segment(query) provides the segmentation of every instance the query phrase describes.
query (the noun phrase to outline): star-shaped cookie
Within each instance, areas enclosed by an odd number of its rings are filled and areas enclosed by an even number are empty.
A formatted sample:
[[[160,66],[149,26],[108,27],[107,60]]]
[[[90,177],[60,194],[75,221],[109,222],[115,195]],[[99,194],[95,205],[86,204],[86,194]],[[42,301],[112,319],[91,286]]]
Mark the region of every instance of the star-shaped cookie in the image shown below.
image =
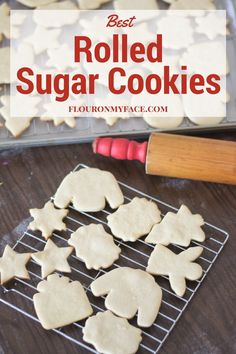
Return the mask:
[[[191,240],[202,242],[205,240],[205,233],[200,227],[204,225],[204,221],[201,215],[197,214],[193,215],[189,209],[184,205],[182,205],[177,213],[168,212],[160,223],[155,225],[149,234],[144,241],[156,244],[161,244],[166,246],[170,244],[175,244],[186,247],[190,244]]]
[[[44,278],[55,271],[66,272],[71,272],[71,269],[67,261],[67,259],[72,252],[73,251],[73,247],[57,247],[55,243],[51,240],[49,239],[46,244],[43,251],[42,251],[32,254],[32,258],[41,266],[41,270],[42,278]]]
[[[10,8],[7,4],[6,2],[5,2],[0,5],[0,42],[2,38],[2,33],[6,38],[10,38]]]
[[[0,267],[1,281],[1,285],[16,277],[24,279],[30,279],[29,274],[26,268],[26,265],[32,255],[29,253],[21,253],[21,254],[16,252],[8,245],[7,245],[4,250],[2,257],[0,259]]]
[[[66,209],[56,209],[51,201],[48,201],[44,206],[42,209],[31,209],[29,210],[30,214],[34,219],[29,225],[29,229],[34,231],[37,230],[41,231],[44,238],[47,239],[51,236],[53,231],[55,230],[59,231],[66,230],[66,226],[64,222],[62,221],[67,214],[68,214],[68,210]]]
[[[40,54],[46,50],[50,48],[50,49],[59,47],[60,45],[58,41],[58,38],[61,33],[61,29],[47,29],[43,27],[39,26],[38,25],[32,35],[26,38],[25,41],[33,46],[35,54]]]

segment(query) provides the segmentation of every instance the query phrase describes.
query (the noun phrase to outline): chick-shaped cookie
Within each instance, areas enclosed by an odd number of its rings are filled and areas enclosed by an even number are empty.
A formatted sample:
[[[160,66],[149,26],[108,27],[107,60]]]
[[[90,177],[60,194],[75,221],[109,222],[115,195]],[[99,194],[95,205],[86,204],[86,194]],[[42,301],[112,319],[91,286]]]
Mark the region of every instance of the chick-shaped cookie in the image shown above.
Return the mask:
[[[33,300],[36,313],[43,327],[47,330],[62,327],[81,320],[90,316],[93,312],[91,305],[83,288],[79,281],[72,281],[67,277],[60,277],[56,274],[48,276],[47,280],[41,281],[38,285],[36,290],[40,291],[33,296]]]
[[[161,244],[166,246],[170,244],[175,244],[186,247],[190,244],[191,240],[202,242],[205,240],[205,234],[201,227],[204,223],[203,218],[198,214],[193,215],[189,209],[184,205],[182,205],[177,213],[169,212],[167,213],[160,223],[155,225],[144,241],[155,244]]]
[[[201,277],[203,272],[202,267],[198,264],[192,262],[195,260],[202,254],[203,248],[201,247],[191,247],[184,251],[178,254],[174,253],[164,246],[162,245],[156,245],[154,251],[152,252],[148,262],[147,272],[148,272],[154,275],[164,275],[169,276],[170,285],[172,289],[178,296],[182,297],[186,290],[186,279],[191,280],[196,280]]]
[[[60,231],[65,230],[66,230],[66,226],[64,222],[62,221],[66,216],[68,214],[68,210],[64,209],[58,210],[60,209],[56,209],[51,201],[48,201],[44,206],[42,209],[29,209],[30,215],[35,219],[29,224],[28,228],[33,231],[38,230],[42,232],[42,236],[46,239],[48,239],[52,234],[54,230]]]
[[[134,354],[138,349],[140,343],[142,339],[141,334],[141,330],[129,324],[129,323],[126,319],[117,317],[113,313],[109,311],[99,312],[94,316],[91,317],[87,320],[83,329],[83,337],[84,341],[89,343],[93,345],[98,352],[106,354]]]
[[[124,241],[130,241],[134,242],[139,238],[149,233],[154,224],[158,223],[161,219],[160,215],[160,211],[155,203],[144,198],[135,197],[130,203],[120,206],[118,210],[112,214],[107,217],[108,224],[114,236],[123,240]]]
[[[137,322],[140,327],[148,327],[152,325],[155,320],[160,308],[162,297],[162,291],[158,284],[156,283],[154,278],[144,271],[139,269],[135,269],[127,267],[120,267],[122,268],[117,268],[102,276],[92,282],[91,287],[92,293],[96,296],[102,296],[108,294],[105,300],[105,304],[106,308],[121,317],[129,319],[133,318],[137,312]]]
[[[54,204],[60,208],[65,208],[72,202],[75,209],[79,211],[94,212],[104,209],[106,202],[107,201],[111,208],[115,209],[125,201],[121,190],[114,176],[109,172],[94,168],[83,168],[76,172],[72,172],[65,177],[55,194]]]
[[[111,266],[119,257],[121,250],[114,242],[113,236],[106,232],[102,224],[92,224],[80,227],[78,230],[73,233],[67,243],[75,248],[76,256],[85,262],[87,268],[92,269],[107,268]]]

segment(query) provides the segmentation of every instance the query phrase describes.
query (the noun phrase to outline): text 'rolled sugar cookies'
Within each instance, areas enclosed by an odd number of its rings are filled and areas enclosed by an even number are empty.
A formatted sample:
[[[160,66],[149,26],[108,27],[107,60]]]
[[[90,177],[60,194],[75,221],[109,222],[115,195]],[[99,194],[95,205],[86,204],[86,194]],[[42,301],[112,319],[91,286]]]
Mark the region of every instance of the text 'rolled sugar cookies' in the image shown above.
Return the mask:
[[[189,209],[183,204],[177,212],[178,213],[168,212],[159,224],[155,225],[144,241],[155,244],[161,244],[166,246],[170,244],[175,244],[186,247],[190,244],[191,240],[202,242],[205,240],[205,233],[201,228],[204,224],[203,218],[198,214],[193,215]]]
[[[96,296],[102,296],[108,294],[105,300],[105,307],[110,310],[118,316],[130,319],[134,317],[137,312],[137,322],[140,327],[148,327],[153,324],[159,311],[162,298],[162,291],[158,284],[156,283],[154,278],[144,271],[127,267],[122,267],[111,271],[100,277],[91,284],[92,293]]]
[[[48,276],[47,280],[42,281],[38,284],[37,289],[40,292],[33,296],[33,300],[36,313],[43,327],[47,330],[62,327],[86,318],[92,314],[93,312],[91,305],[83,288],[79,281],[72,281],[71,283],[69,277],[60,277],[56,274]]]
[[[80,227],[78,230],[73,233],[67,243],[75,248],[76,256],[85,262],[87,269],[94,269],[107,268],[111,266],[119,257],[121,250],[118,246],[115,245],[113,237],[105,231],[103,225],[99,224],[92,224]]]
[[[156,245],[154,251],[152,252],[148,262],[147,272],[148,272],[154,275],[164,275],[169,276],[169,280],[171,288],[177,295],[182,297],[186,290],[186,279],[191,280],[196,280],[201,277],[203,272],[202,267],[198,264],[192,262],[195,260],[202,254],[203,248],[201,247],[191,247],[184,251],[178,254],[174,253],[164,246],[162,245]]]
[[[118,210],[112,214],[107,217],[108,225],[115,236],[125,241],[135,241],[139,238],[149,233],[154,224],[158,223],[161,219],[161,215],[160,211],[155,203],[144,198],[135,197],[130,203],[120,206]]]
[[[54,202],[57,207],[62,208],[67,207],[71,201],[75,209],[79,211],[94,212],[104,209],[107,201],[111,208],[115,209],[124,203],[124,198],[121,190],[114,176],[110,172],[104,171],[94,168],[84,168],[78,171],[68,174],[64,179],[56,192]]]
[[[134,354],[138,349],[140,343],[142,339],[141,334],[141,330],[129,324],[129,322],[125,319],[117,317],[109,311],[99,312],[94,316],[90,317],[86,322],[85,326],[83,329],[83,337],[84,341],[89,343],[93,345],[98,352],[106,354]]]

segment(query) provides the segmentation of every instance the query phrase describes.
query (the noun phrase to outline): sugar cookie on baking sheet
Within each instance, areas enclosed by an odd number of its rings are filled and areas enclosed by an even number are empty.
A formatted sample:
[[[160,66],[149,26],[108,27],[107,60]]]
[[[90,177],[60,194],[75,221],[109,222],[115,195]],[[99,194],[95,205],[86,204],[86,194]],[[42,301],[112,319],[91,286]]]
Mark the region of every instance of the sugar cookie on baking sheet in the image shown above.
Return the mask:
[[[149,233],[152,227],[161,220],[161,215],[160,211],[155,203],[144,198],[135,197],[132,201],[127,204],[121,205],[116,212],[110,214],[107,218],[109,226],[114,236],[125,241],[130,241],[134,242],[139,238]]]
[[[40,54],[49,49],[57,48],[61,46],[58,39],[61,33],[61,29],[58,28],[54,29],[48,29],[44,27],[40,26],[37,26],[34,31],[31,35],[25,38],[25,42],[30,44],[33,48],[36,55]]]
[[[107,268],[111,266],[119,257],[121,250],[115,243],[112,235],[106,232],[102,224],[90,224],[79,228],[73,233],[67,243],[75,248],[76,256],[82,260],[86,265],[87,269],[93,269],[97,270],[101,268]]]
[[[172,129],[177,127],[182,123],[183,119],[183,117],[152,117],[144,116],[143,118],[146,123],[152,127],[162,129]]]
[[[200,11],[196,12],[195,10],[215,10],[216,8],[215,3],[214,5],[214,0],[175,0],[177,1],[173,1],[169,8],[169,10],[194,10],[192,14],[193,14],[193,16],[199,15],[203,15],[204,13],[204,11]],[[186,13],[191,15],[191,11],[190,11]]]
[[[64,12],[60,13],[60,12],[56,10],[75,10],[79,9],[77,7],[72,1],[67,0],[65,1],[57,2],[42,6],[38,6],[36,10],[34,11],[33,18],[35,22],[39,25],[44,27],[59,28],[66,25],[70,25],[74,23],[78,20],[79,16],[79,12],[77,11],[71,11],[66,17]],[[55,12],[53,11],[56,11],[56,16],[57,18],[55,22]],[[42,10],[47,10],[44,14]],[[52,10],[52,12],[49,11]],[[39,10],[41,11],[36,11]]]
[[[220,11],[220,15],[218,12],[211,12],[206,15],[207,16],[201,17],[197,17],[195,20],[197,24],[196,31],[196,32],[204,34],[211,40],[214,40],[218,35],[225,36],[229,34],[229,30],[227,28],[227,23],[225,15],[223,15]]]
[[[9,245],[7,245],[4,250],[2,257],[0,257],[0,269],[1,285],[9,281],[14,278],[29,279],[29,274],[26,268],[26,264],[27,264],[32,254],[28,253],[18,253],[12,249]]]
[[[91,10],[99,8],[101,6],[106,3],[110,2],[112,0],[77,0],[78,2],[79,8],[82,10]]]
[[[204,221],[201,215],[197,214],[192,214],[190,210],[184,205],[182,205],[177,213],[169,212],[165,215],[161,222],[153,227],[151,231],[144,241],[155,244],[161,244],[166,246],[170,244],[175,244],[186,247],[190,245],[191,239],[202,243],[205,239],[205,234],[201,227],[204,225]]]
[[[3,34],[6,38],[10,39],[10,7],[6,4],[8,3],[4,2],[0,5],[0,42]],[[1,59],[1,55],[0,57]]]
[[[87,320],[83,329],[83,340],[88,343],[92,344],[98,352],[106,354],[133,354],[137,352],[140,343],[142,339],[141,330],[129,324],[128,320],[115,316],[111,311],[107,311],[103,312],[99,312],[94,316],[91,317]]]
[[[29,209],[30,215],[35,219],[29,224],[28,229],[35,231],[38,230],[42,232],[42,236],[46,239],[48,239],[52,234],[54,230],[60,231],[65,230],[66,230],[66,224],[62,221],[67,215],[69,211],[66,209],[56,209],[51,201],[48,201],[44,206],[42,209]]]
[[[41,266],[41,270],[42,278],[44,278],[55,271],[65,272],[70,273],[71,271],[70,265],[68,263],[67,259],[72,252],[73,251],[73,247],[57,247],[55,243],[50,239],[48,239],[43,250],[32,254],[32,258]]]
[[[116,179],[110,172],[101,170],[96,168],[83,168],[78,171],[69,173],[63,180],[55,194],[54,203],[57,207],[62,208],[67,207],[72,202],[74,208],[79,211],[94,212],[104,209],[107,201],[112,209],[118,208],[124,201],[123,194]]]
[[[182,297],[186,290],[186,279],[194,281],[199,279],[202,275],[203,271],[202,267],[198,264],[192,262],[195,260],[202,254],[203,248],[201,247],[191,247],[184,251],[178,254],[176,254],[163,245],[156,245],[148,261],[148,266],[146,270],[150,273],[154,275],[162,275],[169,276],[170,285],[172,289],[178,296]]]
[[[40,6],[45,5],[58,1],[59,0],[15,0],[18,2],[28,7],[33,8]]]
[[[188,68],[188,72],[199,73],[200,71],[202,75],[210,75],[213,73],[217,73],[217,75],[227,75],[229,72],[229,67],[227,58],[226,53],[226,49],[223,42],[215,40],[217,41],[208,41],[200,43],[192,44],[183,54],[180,59],[180,65],[186,65]],[[201,55],[198,54],[201,53]]]
[[[190,92],[187,96],[183,95],[183,102],[184,108],[186,115],[190,121],[198,125],[203,125],[207,126],[219,124],[226,116],[227,111],[226,107],[226,103],[230,100],[230,96],[223,90],[221,94],[213,95],[209,94],[199,95],[195,95]]]
[[[149,327],[154,323],[160,308],[162,297],[162,291],[161,289],[152,276],[143,270],[126,267],[121,267],[110,271],[110,272],[103,275],[93,281],[91,285],[92,293],[96,296],[100,296],[107,295],[105,302],[106,308],[121,317],[129,319],[133,318],[137,312],[137,322],[140,327]]]
[[[174,22],[172,16],[165,16],[157,21],[157,29],[158,33],[165,33],[165,39],[163,42],[163,47],[173,50],[175,49],[177,50],[185,48],[188,48],[190,44],[194,43],[194,33],[192,25],[190,20],[180,13],[179,15],[174,18]]]
[[[131,1],[123,0],[115,0],[114,3],[114,5],[115,9],[120,10],[155,10],[159,8],[156,0],[135,0]]]
[[[89,317],[93,312],[92,308],[84,289],[79,281],[72,281],[67,277],[60,277],[56,273],[47,277],[47,279],[40,282],[37,287],[38,292],[33,297],[33,301],[36,313],[44,329],[53,329],[65,326]]]
[[[10,83],[10,47],[4,47],[0,48],[0,84],[6,84]]]
[[[0,101],[3,105],[4,106],[0,107],[0,113],[5,121],[5,128],[10,131],[13,136],[16,137],[20,136],[24,131],[28,129],[33,118],[34,117],[11,117],[10,114],[10,96],[6,95],[2,95],[4,96],[0,96]],[[31,97],[33,98],[27,98],[30,100],[28,101],[32,103],[32,110],[33,108],[33,104],[35,104],[40,101],[40,99],[35,97]],[[21,106],[22,110],[25,107]]]

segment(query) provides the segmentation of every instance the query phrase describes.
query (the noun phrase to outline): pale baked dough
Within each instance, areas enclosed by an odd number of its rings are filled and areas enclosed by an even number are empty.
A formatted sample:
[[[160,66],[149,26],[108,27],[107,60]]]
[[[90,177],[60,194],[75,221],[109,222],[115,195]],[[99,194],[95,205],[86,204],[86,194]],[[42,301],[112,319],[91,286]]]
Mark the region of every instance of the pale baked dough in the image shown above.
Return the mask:
[[[194,16],[199,15],[203,15],[204,13],[204,11],[195,12],[196,9],[197,10],[215,10],[216,8],[213,1],[215,0],[175,0],[177,1],[173,1],[169,8],[169,10],[195,10],[194,11],[192,14]],[[187,12],[186,13],[187,15],[191,14],[191,12],[191,11]]]
[[[79,321],[91,315],[93,311],[86,294],[80,282],[78,281],[72,281],[67,277],[60,277],[56,274],[48,276],[47,280],[41,281],[38,285],[36,290],[40,291],[33,296],[33,300],[36,313],[43,327],[48,330],[57,328],[71,324],[71,323]]]
[[[117,211],[111,214],[107,218],[108,224],[114,236],[125,241],[130,241],[134,242],[139,238],[149,233],[154,224],[158,223],[161,219],[160,215],[160,211],[155,203],[144,198],[135,197],[131,202],[127,204],[121,205]]]
[[[140,343],[142,339],[141,334],[141,330],[129,324],[127,320],[116,316],[109,311],[99,312],[94,316],[91,317],[87,320],[83,329],[83,340],[93,345],[98,352],[105,354],[133,354],[137,352]]]
[[[103,225],[99,224],[92,224],[83,226],[73,233],[67,243],[75,248],[76,256],[85,262],[87,269],[94,269],[107,268],[111,266],[119,257],[121,250],[118,246],[115,245],[112,235],[108,234],[104,229]]]
[[[29,224],[28,228],[33,231],[38,230],[42,232],[42,236],[46,239],[48,239],[52,234],[54,230],[60,231],[65,230],[66,230],[66,224],[62,221],[66,216],[68,214],[68,210],[64,209],[56,209],[51,201],[48,201],[44,206],[42,209],[29,209],[30,215],[35,219]]]
[[[203,248],[201,247],[191,247],[184,251],[178,254],[174,253],[166,247],[162,245],[156,245],[148,261],[147,273],[148,272],[154,275],[162,275],[169,276],[170,285],[172,289],[178,296],[182,297],[186,290],[186,279],[194,281],[201,277],[203,272],[202,267],[198,264],[192,262],[195,260],[202,254]]]
[[[44,5],[52,3],[58,1],[56,0],[15,0],[22,4],[28,7],[33,8]]]
[[[64,179],[56,192],[54,202],[57,207],[62,208],[67,207],[71,202],[76,210],[80,211],[95,212],[104,209],[106,202],[107,201],[111,208],[115,209],[124,202],[123,194],[114,176],[110,172],[101,170],[94,168],[83,168],[78,171],[68,174]]]
[[[135,0],[131,1],[123,0],[116,0],[115,2],[114,0],[114,5],[115,9],[120,10],[154,10],[158,9],[158,4],[156,0]]]
[[[183,121],[183,117],[148,117],[146,116],[142,118],[152,127],[162,129],[169,129],[178,127],[182,122]]]
[[[166,16],[160,19],[157,23],[157,29],[158,33],[165,33],[165,39],[163,42],[163,47],[173,50],[174,49],[179,50],[187,47],[194,42],[194,35],[193,37],[194,32],[191,23],[190,19],[187,18],[183,15],[178,15],[173,20],[172,16]]]
[[[4,250],[2,257],[0,259],[0,267],[1,285],[9,281],[14,278],[29,279],[29,274],[26,268],[26,264],[27,264],[32,254],[28,253],[18,253],[13,250],[9,245],[7,245]]]
[[[18,137],[19,136],[27,129],[28,129],[33,118],[34,114],[36,114],[38,110],[37,111],[36,105],[39,103],[40,99],[39,97],[28,97],[28,100],[29,104],[28,109],[33,113],[31,118],[25,117],[11,117],[10,114],[10,96],[6,95],[2,95],[4,96],[0,96],[0,101],[3,105],[0,109],[0,113],[5,121],[5,126],[11,133],[14,137]],[[19,103],[18,109],[23,111],[24,107],[25,106],[19,105],[22,103],[20,99],[15,98],[17,103],[18,105]]]
[[[6,84],[10,83],[10,47],[4,47],[0,48],[0,84]]]
[[[227,23],[226,19],[222,14],[222,13],[218,14],[217,12],[211,12],[206,14],[206,16],[202,17],[197,17],[195,20],[197,24],[196,31],[196,32],[201,33],[207,36],[210,40],[214,40],[218,35],[226,36],[229,32],[227,28]]]
[[[112,0],[77,0],[78,2],[79,8],[82,10],[90,10],[99,8],[102,5],[111,1]]]
[[[38,6],[36,10],[34,11],[33,18],[35,22],[39,25],[44,27],[59,28],[63,26],[68,25],[75,23],[78,19],[79,15],[79,11],[71,11],[66,17],[64,12],[63,11],[61,15],[57,10],[77,10],[77,6],[71,1],[69,0],[65,0],[67,1],[62,1],[45,5],[43,6]],[[44,10],[48,11],[45,14],[41,11],[36,11],[38,10]],[[54,11],[57,11],[56,13],[57,17],[55,22],[55,13]],[[49,10],[53,10],[51,14]]]
[[[71,271],[70,265],[68,264],[67,259],[72,252],[73,251],[73,247],[57,247],[55,243],[50,239],[48,239],[44,248],[43,251],[38,252],[32,254],[32,258],[41,266],[41,274],[42,278],[44,278],[55,271],[65,272],[70,273]]]
[[[209,41],[194,44],[188,47],[189,48],[185,51],[180,59],[180,65],[186,65],[189,72],[198,73],[200,72],[203,75],[209,75],[215,73],[218,75],[227,75],[229,72],[229,67],[226,55],[226,51],[224,45],[221,41],[213,41],[209,42]],[[201,55],[198,54],[201,53]]]
[[[201,227],[204,225],[204,221],[201,215],[197,214],[193,215],[189,209],[184,205],[182,205],[177,213],[168,212],[159,224],[155,225],[144,241],[155,244],[161,244],[166,246],[170,244],[175,244],[186,247],[190,245],[191,239],[202,243],[205,239],[205,234]]]
[[[2,36],[3,34],[6,38],[10,38],[10,8],[7,4],[6,2],[5,2],[0,5],[0,41],[2,40]],[[1,59],[1,55],[0,57]]]
[[[61,29],[55,28],[57,29],[48,29],[44,27],[40,26],[37,26],[33,33],[33,34],[26,38],[25,37],[25,42],[30,44],[33,48],[36,55],[40,54],[49,49],[57,48],[61,46],[60,45],[58,38],[61,33]]]
[[[137,322],[140,327],[149,327],[154,323],[160,308],[162,297],[162,291],[158,284],[156,283],[154,278],[144,271],[139,269],[135,269],[127,267],[120,267],[122,268],[117,268],[101,276],[91,283],[91,287],[92,293],[96,296],[102,296],[108,294],[105,300],[105,304],[106,308],[121,317],[129,319],[133,318],[137,312]]]

